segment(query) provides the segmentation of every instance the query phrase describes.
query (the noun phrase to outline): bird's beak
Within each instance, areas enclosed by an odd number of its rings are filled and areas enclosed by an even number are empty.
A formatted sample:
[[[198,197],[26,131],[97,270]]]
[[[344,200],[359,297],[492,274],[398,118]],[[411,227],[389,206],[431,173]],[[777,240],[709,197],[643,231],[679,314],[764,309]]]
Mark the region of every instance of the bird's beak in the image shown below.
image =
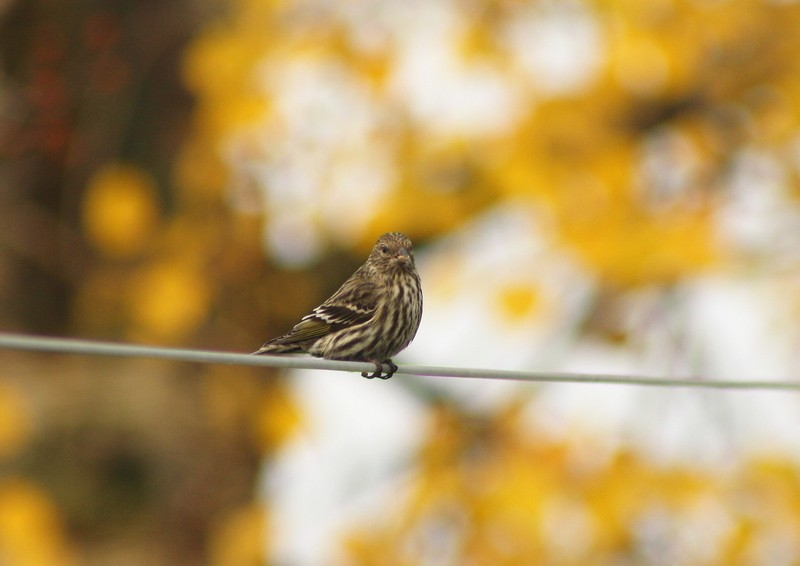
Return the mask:
[[[410,260],[410,255],[407,249],[403,247],[398,252],[396,257],[401,260],[405,260],[406,261]]]

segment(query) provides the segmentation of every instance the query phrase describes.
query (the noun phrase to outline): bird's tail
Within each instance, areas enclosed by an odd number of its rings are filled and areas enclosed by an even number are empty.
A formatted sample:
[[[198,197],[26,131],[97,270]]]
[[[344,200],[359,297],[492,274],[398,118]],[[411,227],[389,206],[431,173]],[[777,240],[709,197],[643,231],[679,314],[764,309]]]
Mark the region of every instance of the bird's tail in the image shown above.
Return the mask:
[[[296,345],[298,344],[285,344],[277,343],[273,341],[265,343],[257,351],[253,352],[253,355],[268,354],[275,354],[277,355],[284,354],[303,353],[303,350]]]

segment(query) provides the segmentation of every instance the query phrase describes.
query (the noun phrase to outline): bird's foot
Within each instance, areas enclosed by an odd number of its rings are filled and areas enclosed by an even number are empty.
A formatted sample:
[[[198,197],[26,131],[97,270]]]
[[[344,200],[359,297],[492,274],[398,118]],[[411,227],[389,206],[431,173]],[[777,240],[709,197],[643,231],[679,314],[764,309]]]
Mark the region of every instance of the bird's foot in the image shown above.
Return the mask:
[[[393,363],[390,358],[380,363],[375,363],[376,369],[371,375],[367,372],[362,372],[361,376],[368,379],[380,378],[385,380],[391,378],[397,370],[398,366]],[[386,364],[390,367],[389,372],[384,375],[382,373],[383,368],[383,364]]]

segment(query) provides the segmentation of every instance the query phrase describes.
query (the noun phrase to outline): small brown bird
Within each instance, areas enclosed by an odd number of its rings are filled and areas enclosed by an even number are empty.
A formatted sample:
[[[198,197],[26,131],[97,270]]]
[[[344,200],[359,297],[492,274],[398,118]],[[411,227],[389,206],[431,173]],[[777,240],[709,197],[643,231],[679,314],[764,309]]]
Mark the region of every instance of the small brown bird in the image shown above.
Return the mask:
[[[389,379],[398,368],[390,358],[411,344],[421,321],[423,299],[420,279],[415,267],[412,244],[408,237],[401,233],[385,233],[378,239],[367,260],[332,296],[306,316],[286,334],[265,343],[255,354],[273,354],[306,353],[327,359],[370,362],[376,365],[375,373],[362,372],[363,377]],[[390,365],[389,373],[382,375],[383,363]]]

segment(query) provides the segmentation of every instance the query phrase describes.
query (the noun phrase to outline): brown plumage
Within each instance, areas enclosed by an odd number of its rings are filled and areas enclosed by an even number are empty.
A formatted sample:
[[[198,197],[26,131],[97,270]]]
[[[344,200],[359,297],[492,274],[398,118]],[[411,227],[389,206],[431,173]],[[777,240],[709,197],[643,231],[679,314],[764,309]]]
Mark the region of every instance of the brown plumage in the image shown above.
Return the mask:
[[[389,379],[398,368],[390,359],[410,344],[416,333],[421,320],[423,299],[420,279],[415,267],[411,241],[403,233],[385,233],[379,238],[367,260],[332,296],[306,316],[288,333],[265,343],[255,354],[273,354],[306,353],[327,359],[371,362],[377,366],[373,374],[362,373],[363,377]],[[390,371],[382,376],[382,363],[389,364]]]

